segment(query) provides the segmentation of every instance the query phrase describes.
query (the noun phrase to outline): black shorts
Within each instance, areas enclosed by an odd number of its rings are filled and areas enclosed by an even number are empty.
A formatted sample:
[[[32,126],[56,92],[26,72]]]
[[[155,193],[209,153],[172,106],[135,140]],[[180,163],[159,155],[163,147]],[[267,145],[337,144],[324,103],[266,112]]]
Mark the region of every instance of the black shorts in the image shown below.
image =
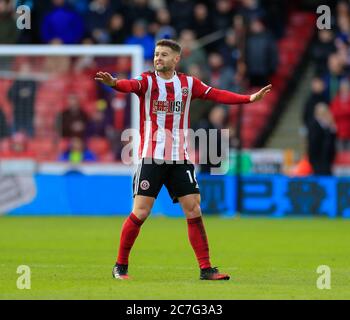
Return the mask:
[[[185,160],[180,162],[175,161],[158,163],[151,159],[143,159],[138,166],[133,179],[133,196],[137,195],[148,196],[156,198],[164,184],[167,188],[168,192],[174,203],[178,202],[178,198],[190,194],[199,194],[199,188],[196,177],[194,165],[189,161]]]

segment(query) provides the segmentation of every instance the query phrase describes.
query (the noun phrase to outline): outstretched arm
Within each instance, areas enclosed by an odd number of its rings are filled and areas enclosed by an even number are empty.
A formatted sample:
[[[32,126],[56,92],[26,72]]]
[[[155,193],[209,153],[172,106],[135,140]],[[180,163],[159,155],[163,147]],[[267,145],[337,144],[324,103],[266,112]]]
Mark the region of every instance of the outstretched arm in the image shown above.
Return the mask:
[[[267,86],[266,86],[257,92],[251,95],[244,95],[238,94],[225,90],[215,89],[217,88],[211,88],[207,94],[202,97],[205,99],[215,101],[215,102],[225,104],[236,104],[254,102],[261,100],[267,93],[271,91],[272,84],[271,86],[271,84]]]
[[[208,100],[215,101],[216,103],[227,104],[237,104],[246,103],[250,102],[250,95],[242,95],[231,92],[226,90],[222,90],[215,88],[211,88],[209,92],[205,95],[204,94],[203,99]]]
[[[137,80],[133,79],[129,80],[118,80],[118,78],[114,78],[112,75],[107,72],[97,72],[96,77],[95,75],[95,80],[100,82],[108,86],[112,87],[118,91],[124,92],[127,93],[132,92],[137,93],[140,89],[140,84]]]

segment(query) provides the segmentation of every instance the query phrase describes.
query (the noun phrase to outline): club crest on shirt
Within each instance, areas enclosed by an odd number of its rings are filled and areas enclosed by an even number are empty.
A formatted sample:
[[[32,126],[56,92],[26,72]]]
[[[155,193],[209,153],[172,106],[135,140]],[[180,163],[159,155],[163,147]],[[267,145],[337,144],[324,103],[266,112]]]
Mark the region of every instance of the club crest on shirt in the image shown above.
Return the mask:
[[[182,94],[183,96],[187,96],[189,92],[189,89],[187,87],[183,87],[182,90]]]
[[[142,182],[141,180],[140,186],[142,190],[148,190],[150,186],[150,184],[148,180],[143,180]]]

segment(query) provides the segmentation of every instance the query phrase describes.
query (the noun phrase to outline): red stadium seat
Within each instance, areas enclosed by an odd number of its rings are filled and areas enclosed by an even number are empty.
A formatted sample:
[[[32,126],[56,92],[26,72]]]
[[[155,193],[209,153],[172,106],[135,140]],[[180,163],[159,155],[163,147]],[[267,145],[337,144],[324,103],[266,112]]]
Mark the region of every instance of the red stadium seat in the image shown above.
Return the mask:
[[[67,138],[61,138],[58,143],[58,152],[61,153],[67,150],[69,145],[69,139]]]
[[[273,92],[275,92],[277,91],[279,95],[285,88],[286,86],[285,76],[277,72],[277,73],[272,76],[270,81],[273,87]]]
[[[0,79],[0,107],[4,113],[8,120],[11,119],[12,115],[12,104],[8,101],[7,97],[7,93],[12,83],[12,81],[8,80]]]
[[[93,137],[88,140],[87,145],[88,149],[96,154],[99,158],[103,156],[109,152],[110,150],[110,145],[107,139],[99,137]]]
[[[9,151],[10,147],[10,140],[9,138],[5,138],[5,139],[0,140],[0,152],[5,152]]]
[[[279,62],[281,66],[287,66],[292,69],[298,62],[300,58],[300,54],[296,53],[298,52],[284,50],[282,51],[280,51],[280,55],[279,57],[280,61]]]
[[[338,152],[335,159],[335,164],[340,165],[350,165],[350,151],[341,151],[343,152]]]
[[[105,154],[101,155],[101,157],[99,159],[100,161],[105,162],[114,162],[115,160],[114,156],[112,152],[108,152]]]
[[[50,160],[56,160],[57,158],[57,151],[51,139],[45,138],[36,138],[34,139],[29,141],[29,149],[34,152],[35,155],[37,160],[41,161]]]
[[[273,108],[274,107],[264,100],[259,100],[261,101],[255,102],[249,105],[249,108],[246,108],[245,112],[250,113],[251,113],[256,116],[263,116],[265,117],[271,114],[271,110],[272,112]]]
[[[271,109],[273,108],[278,99],[279,94],[278,93],[276,90],[272,90],[271,92],[264,97],[264,101],[268,104]]]

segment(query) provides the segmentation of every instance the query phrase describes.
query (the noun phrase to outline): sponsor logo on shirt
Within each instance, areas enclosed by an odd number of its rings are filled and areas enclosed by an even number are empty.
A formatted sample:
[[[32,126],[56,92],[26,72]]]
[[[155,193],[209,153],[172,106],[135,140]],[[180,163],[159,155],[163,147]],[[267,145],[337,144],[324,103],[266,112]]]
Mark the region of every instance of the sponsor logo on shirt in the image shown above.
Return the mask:
[[[153,104],[152,111],[153,113],[164,112],[168,114],[179,113],[184,113],[185,106],[183,101],[165,101],[153,100]]]

